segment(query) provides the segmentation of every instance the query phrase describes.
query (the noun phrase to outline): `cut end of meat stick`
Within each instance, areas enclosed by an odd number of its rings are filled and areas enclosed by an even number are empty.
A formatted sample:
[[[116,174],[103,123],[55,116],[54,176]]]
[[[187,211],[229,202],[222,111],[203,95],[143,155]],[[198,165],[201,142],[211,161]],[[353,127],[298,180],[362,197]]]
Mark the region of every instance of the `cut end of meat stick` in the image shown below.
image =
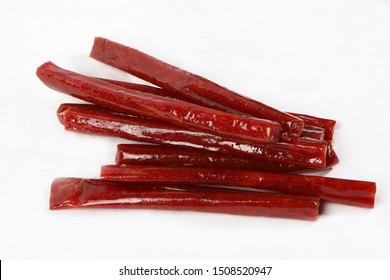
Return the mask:
[[[50,206],[50,210],[62,209],[67,208],[77,207],[78,201],[79,196],[82,191],[82,187],[80,185],[82,179],[78,178],[56,178],[53,182],[51,186]]]

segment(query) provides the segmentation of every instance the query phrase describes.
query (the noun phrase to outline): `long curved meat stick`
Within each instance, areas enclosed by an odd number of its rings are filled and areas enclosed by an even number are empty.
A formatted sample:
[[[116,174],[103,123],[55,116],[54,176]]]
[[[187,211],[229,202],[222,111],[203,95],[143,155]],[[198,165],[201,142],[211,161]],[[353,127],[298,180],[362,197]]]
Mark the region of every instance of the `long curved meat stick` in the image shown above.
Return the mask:
[[[261,216],[313,220],[317,219],[319,208],[319,198],[265,193],[258,192],[238,191],[227,189],[197,186],[163,185],[158,184],[148,185],[113,182],[95,179],[65,178],[57,178],[52,182],[50,201],[50,209],[54,210],[70,208],[116,208],[139,209],[180,210],[220,213],[253,216]]]
[[[93,78],[63,69],[50,62],[46,62],[37,69],[37,76],[48,86],[53,89],[73,96],[89,102],[125,113],[139,115],[173,123],[177,125],[189,128],[235,139],[241,139],[255,143],[270,142],[276,142],[280,137],[282,128],[279,123],[267,120],[263,120],[240,115],[236,115],[169,98],[128,89]]]
[[[112,165],[102,166],[101,173],[101,179],[130,182],[151,183],[194,184],[199,184],[243,187],[276,191],[286,193],[320,197],[325,200],[351,205],[373,208],[375,199],[376,185],[374,182],[359,181],[315,176],[302,175],[279,173],[271,173],[255,171],[220,169],[194,168],[179,168],[171,167]]]
[[[139,144],[120,144],[117,146],[116,165],[142,165],[180,167],[194,167],[209,168],[228,169],[257,170],[271,172],[295,172],[310,169],[301,168],[294,165],[268,161],[264,161],[246,157],[240,157],[218,153],[200,149],[182,147]]]
[[[78,104],[62,104],[57,111],[57,115],[60,121],[67,130],[98,135],[105,135],[119,137],[131,140],[159,144],[182,146],[208,150],[224,154],[250,157],[255,159],[266,160],[288,164],[293,164],[298,167],[319,168],[326,168],[326,155],[327,149],[326,145],[311,145],[307,144],[297,145],[286,143],[258,144],[249,143],[222,137],[211,134],[183,129],[171,124],[155,120],[131,116],[120,115],[110,111],[94,105]]]
[[[255,100],[242,96],[215,83],[202,77],[161,61],[140,51],[109,40],[101,37],[96,37],[90,55],[90,57],[120,69],[160,87],[179,96],[184,96],[195,103],[201,98],[208,99],[242,112],[259,118],[272,120],[281,123],[286,131],[299,135],[303,128],[304,122],[298,118],[286,113],[282,112]]]
[[[230,113],[242,115],[255,116],[246,114],[208,99],[200,98],[194,101],[190,99],[183,95],[175,95],[175,94],[156,87],[140,84],[122,81],[108,79],[98,78],[103,81],[129,89],[144,92],[161,96],[173,98],[200,105],[206,107]],[[327,137],[331,139],[335,125],[335,121],[327,119],[319,118],[312,116],[300,114],[292,113],[288,113],[292,115],[294,114],[303,116],[305,120],[312,125],[305,124],[301,132],[300,137],[310,138],[320,140],[324,140],[325,132],[324,126],[327,130]]]
[[[200,97],[197,98],[195,103],[194,100],[183,95],[178,95],[171,92],[166,91],[160,88],[150,86],[141,84],[127,82],[101,78],[97,78],[99,79],[125,88],[139,91],[153,94],[161,96],[173,98],[195,104],[209,108],[218,110],[229,113],[241,115],[252,116],[223,105],[218,103],[211,100]]]

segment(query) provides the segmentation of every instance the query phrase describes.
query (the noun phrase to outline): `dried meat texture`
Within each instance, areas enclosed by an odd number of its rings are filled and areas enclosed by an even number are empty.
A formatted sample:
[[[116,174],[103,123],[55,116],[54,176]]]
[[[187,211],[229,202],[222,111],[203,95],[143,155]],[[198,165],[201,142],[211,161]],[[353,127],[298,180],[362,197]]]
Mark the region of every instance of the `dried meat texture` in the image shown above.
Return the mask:
[[[357,206],[372,208],[374,205],[376,189],[376,184],[372,182],[315,176],[255,171],[223,169],[191,168],[160,167],[156,166],[128,166],[108,165],[101,168],[101,178],[111,180],[130,182],[155,183],[190,184],[199,184],[243,187],[275,191],[286,193],[320,197],[322,199],[334,202]]]
[[[52,182],[50,200],[50,209],[54,210],[72,208],[110,208],[143,209],[194,211],[253,216],[259,216],[313,220],[317,219],[319,208],[319,198],[309,197],[242,191],[218,188],[195,186],[189,186],[166,184],[133,184],[93,179],[69,178],[57,178]]]
[[[256,143],[271,142],[276,142],[280,137],[282,130],[281,125],[276,122],[227,113],[182,101],[128,89],[94,78],[63,69],[50,62],[46,62],[37,69],[37,76],[50,88],[89,102],[121,112],[131,114],[152,118],[172,123],[180,126],[236,139],[240,139]]]
[[[222,153],[228,155],[244,156],[256,159],[277,162],[281,162],[285,164],[293,164],[298,167],[317,168],[326,168],[327,144],[317,144],[313,145],[308,142],[297,145],[288,143],[256,144],[243,141],[234,140],[202,132],[183,129],[171,124],[155,120],[119,114],[94,105],[72,104],[62,104],[57,111],[57,115],[60,121],[67,130],[98,135],[114,136],[136,141],[159,144],[189,147]]]

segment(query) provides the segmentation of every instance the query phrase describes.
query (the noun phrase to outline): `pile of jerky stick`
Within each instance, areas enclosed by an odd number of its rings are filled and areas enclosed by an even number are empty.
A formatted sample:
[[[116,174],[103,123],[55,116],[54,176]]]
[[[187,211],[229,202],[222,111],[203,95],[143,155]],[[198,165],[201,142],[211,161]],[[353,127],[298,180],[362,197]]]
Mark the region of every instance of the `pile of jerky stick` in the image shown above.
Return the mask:
[[[376,184],[372,182],[303,175],[298,173],[314,170],[329,169],[339,161],[331,142],[336,121],[298,113],[286,113],[236,93],[204,78],[173,66],[137,50],[98,36],[94,42],[90,57],[156,85],[156,87],[87,76],[63,69],[50,62],[46,62],[37,69],[37,77],[50,88],[88,102],[92,104],[61,104],[57,112],[58,118],[66,130],[94,135],[112,136],[145,143],[141,144],[122,144],[118,145],[115,165],[102,166],[100,179],[74,178],[56,178],[52,184],[50,202],[50,209],[82,208],[88,207],[181,210],[314,220],[318,218],[320,201],[328,201],[356,206],[372,208],[375,200]]]

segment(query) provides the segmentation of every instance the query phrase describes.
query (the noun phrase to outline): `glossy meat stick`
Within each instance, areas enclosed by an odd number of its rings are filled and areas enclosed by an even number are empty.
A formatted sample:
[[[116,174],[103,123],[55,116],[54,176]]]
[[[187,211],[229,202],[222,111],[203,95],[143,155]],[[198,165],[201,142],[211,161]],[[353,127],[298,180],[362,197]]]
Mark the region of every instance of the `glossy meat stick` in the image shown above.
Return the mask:
[[[272,120],[281,123],[286,131],[299,135],[303,128],[304,122],[298,118],[286,113],[282,112],[255,100],[242,96],[215,83],[202,77],[161,61],[140,51],[109,40],[101,37],[96,37],[90,55],[93,58],[129,73],[158,86],[165,90],[173,93],[176,95],[181,95],[195,103],[199,100],[199,97],[207,99],[242,112],[259,118]]]
[[[119,144],[117,148],[116,161],[116,165],[145,165],[158,166],[181,167],[195,167],[208,168],[229,169],[258,170],[272,172],[287,172],[308,171],[308,169],[297,167],[292,164],[287,164],[261,160],[245,157],[240,157],[218,153],[200,149],[170,146],[151,145],[139,144]]]
[[[232,114],[169,98],[128,89],[70,71],[61,68],[48,61],[37,69],[37,75],[46,85],[55,90],[68,94],[86,101],[124,113],[133,114],[173,123],[179,126],[207,132],[235,139],[240,139],[256,143],[269,142],[276,142],[280,137],[282,128],[279,123],[267,120],[263,120]]]
[[[157,87],[122,81],[106,79],[98,78],[104,81],[120,86],[131,89],[158,95],[168,97],[174,98],[185,101],[200,105],[206,107],[215,109],[231,113],[252,116],[252,115],[241,112],[208,99],[191,100],[182,95],[175,95],[174,93],[166,91],[162,89]],[[288,113],[292,115],[300,116],[307,122],[304,127],[299,137],[307,137],[320,140],[324,140],[325,132],[326,127],[328,140],[332,138],[334,127],[336,122],[333,120],[326,119],[313,116],[296,113]]]
[[[106,165],[101,168],[101,179],[129,182],[150,183],[195,184],[230,186],[234,186],[277,191],[286,193],[320,197],[322,199],[334,202],[351,205],[372,208],[374,204],[376,188],[376,184],[372,182],[304,175],[300,175],[280,173],[274,173],[255,171],[224,169],[190,168],[161,167],[151,166]]]
[[[316,220],[318,215],[319,199],[310,197],[253,192],[208,187],[152,184],[154,185],[131,184],[93,179],[67,178],[56,178],[51,185],[50,210],[73,208],[116,208],[139,209],[178,210],[209,212],[253,216],[261,216],[312,220]]]
[[[166,91],[160,88],[151,86],[134,83],[127,82],[114,80],[99,78],[101,80],[120,86],[125,88],[139,91],[153,94],[161,96],[173,98],[184,101],[188,102],[209,108],[219,110],[225,112],[234,114],[250,116],[250,115],[244,113],[210,100],[200,97],[194,102],[194,100],[185,96]]]
[[[317,145],[297,145],[285,143],[261,144],[254,144],[222,137],[211,134],[183,129],[171,124],[155,120],[137,117],[121,115],[94,105],[80,104],[62,104],[57,111],[57,116],[66,129],[72,131],[98,135],[114,136],[136,141],[160,144],[189,147],[207,150],[217,152],[224,154],[249,157],[261,160],[266,160],[288,164],[293,164],[300,167],[317,168],[326,168],[326,155],[327,149],[326,145],[321,146]]]

